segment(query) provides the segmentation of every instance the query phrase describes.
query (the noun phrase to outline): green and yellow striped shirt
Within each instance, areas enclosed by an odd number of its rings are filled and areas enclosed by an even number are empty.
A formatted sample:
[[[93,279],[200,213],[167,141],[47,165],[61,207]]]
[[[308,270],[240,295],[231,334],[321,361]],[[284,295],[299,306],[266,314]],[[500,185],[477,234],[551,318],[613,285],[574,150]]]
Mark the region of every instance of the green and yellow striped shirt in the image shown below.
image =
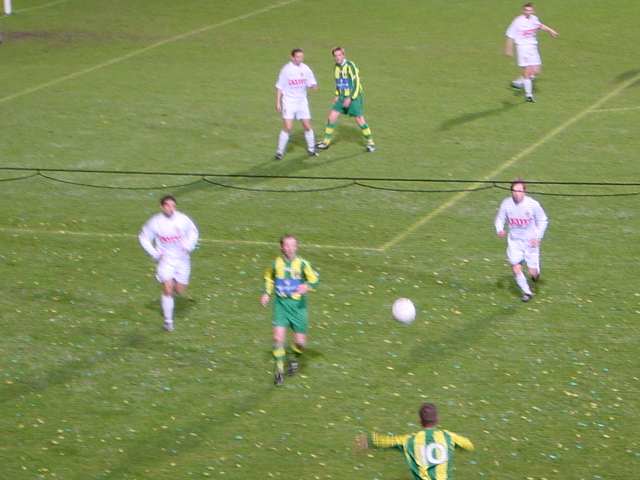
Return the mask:
[[[460,447],[466,450],[474,450],[473,443],[467,438],[449,431],[436,428],[427,428],[415,433],[404,435],[384,435],[373,432],[370,436],[370,443],[376,448],[399,448],[403,453],[414,480],[451,480],[453,459],[455,447]]]
[[[299,300],[303,297],[296,292],[299,285],[306,282],[312,290],[319,283],[319,274],[314,270],[309,262],[300,257],[296,257],[290,261],[279,255],[265,272],[264,278],[265,282],[265,293],[270,295],[275,292],[278,297],[283,298],[290,298],[294,300]]]
[[[363,92],[363,87],[359,75],[359,71],[355,64],[346,59],[342,65],[336,64],[334,70],[334,74],[336,86],[335,95],[341,97],[350,97],[354,99],[358,98]]]

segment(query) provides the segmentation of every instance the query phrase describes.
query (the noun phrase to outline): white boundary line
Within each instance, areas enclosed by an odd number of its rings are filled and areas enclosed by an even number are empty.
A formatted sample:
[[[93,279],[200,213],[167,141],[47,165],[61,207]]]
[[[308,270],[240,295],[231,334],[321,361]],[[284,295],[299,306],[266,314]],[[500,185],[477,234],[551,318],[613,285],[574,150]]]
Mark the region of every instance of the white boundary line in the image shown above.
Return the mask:
[[[20,228],[0,227],[0,232],[12,235],[53,235],[77,237],[102,238],[114,238],[137,239],[137,235],[129,233],[117,233],[95,232],[60,230],[44,230],[25,228]],[[205,243],[231,245],[265,246],[278,247],[278,242],[243,240],[215,239],[201,238],[199,243]],[[303,242],[303,248],[310,248],[332,250],[379,252],[382,250],[374,247],[364,247],[344,245],[330,245],[309,243]]]
[[[627,111],[640,110],[640,106],[636,106],[632,107],[621,107],[615,108],[595,109],[591,110],[591,113],[597,113],[618,112],[622,112]]]
[[[64,3],[66,3],[71,0],[56,0],[51,2],[44,4],[14,10],[14,13],[19,13],[28,12],[41,9],[47,8]]]
[[[87,74],[124,61],[165,45],[223,27],[236,22],[243,20],[280,8],[299,2],[301,0],[288,0],[271,5],[217,23],[204,26],[157,42],[147,46],[130,52],[122,56],[116,57],[101,63],[49,81],[39,85],[25,89],[10,95],[0,98],[0,104],[33,93],[69,80],[74,79]]]
[[[528,155],[560,134],[587,115],[597,110],[602,105],[640,79],[640,73],[638,73],[602,97],[592,104],[544,135],[538,140],[513,156],[484,177],[484,180],[490,180]],[[380,249],[383,252],[399,243],[411,234],[440,214],[456,204],[470,193],[468,190],[455,195],[432,211],[419,219],[402,232],[381,246]],[[474,184],[468,187],[472,189],[484,184]]]

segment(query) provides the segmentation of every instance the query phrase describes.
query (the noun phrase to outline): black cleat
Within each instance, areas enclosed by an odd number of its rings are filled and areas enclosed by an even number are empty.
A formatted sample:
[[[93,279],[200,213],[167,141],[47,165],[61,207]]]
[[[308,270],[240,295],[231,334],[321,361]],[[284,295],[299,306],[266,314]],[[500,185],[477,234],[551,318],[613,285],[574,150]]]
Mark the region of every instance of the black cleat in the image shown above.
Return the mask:
[[[531,278],[532,282],[537,283],[540,279],[540,275],[535,275],[537,276],[531,276]]]
[[[326,150],[329,148],[330,144],[328,143],[322,142],[320,142],[316,144],[316,150]]]
[[[526,98],[526,102],[531,103],[535,103],[535,100],[533,96],[527,96]]]
[[[276,386],[280,386],[284,384],[284,376],[282,372],[276,372],[274,376],[274,383]]]
[[[299,368],[299,362],[294,360],[292,360],[288,362],[287,376],[291,376],[295,375],[298,372]]]
[[[274,156],[274,160],[281,160],[283,158],[283,154],[281,153],[276,153]]]
[[[319,156],[318,152],[315,150],[307,150],[307,153],[309,157],[315,157]]]
[[[521,296],[522,303],[523,302],[527,303],[528,302],[533,298],[533,294],[526,294],[526,293]]]
[[[371,153],[376,151],[376,147],[375,144],[371,143],[369,144],[367,144],[366,147],[365,146],[367,152]]]

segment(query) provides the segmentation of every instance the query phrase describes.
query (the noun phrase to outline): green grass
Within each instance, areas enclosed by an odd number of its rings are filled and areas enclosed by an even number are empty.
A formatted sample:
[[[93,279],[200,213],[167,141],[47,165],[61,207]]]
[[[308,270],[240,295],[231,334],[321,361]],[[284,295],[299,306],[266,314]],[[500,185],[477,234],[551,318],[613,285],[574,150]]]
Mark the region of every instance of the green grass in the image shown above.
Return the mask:
[[[426,399],[440,405],[443,426],[472,438],[478,450],[456,456],[457,478],[514,479],[633,479],[640,466],[637,342],[640,309],[638,197],[591,198],[539,196],[552,221],[543,248],[544,281],[534,302],[521,304],[504,258],[504,244],[493,234],[493,214],[506,192],[495,189],[465,195],[385,192],[356,187],[317,193],[265,193],[226,189],[201,182],[185,187],[138,190],[83,188],[38,178],[1,183],[4,215],[0,225],[0,273],[4,281],[0,346],[0,475],[2,479],[350,478],[398,480],[409,478],[401,457],[392,451],[353,452],[352,437],[364,430],[403,433],[417,429],[417,407]],[[315,2],[303,0],[228,23],[222,23],[272,5],[266,0],[168,2],[73,0],[40,10],[19,10],[47,2],[15,2],[18,15],[1,19],[0,166],[361,177],[484,178],[542,138],[546,140],[498,176],[571,181],[637,181],[638,110],[591,112],[552,137],[549,133],[640,73],[635,57],[624,47],[636,41],[637,2],[550,1],[539,5],[541,18],[562,33],[558,40],[540,37],[545,70],[538,82],[538,104],[527,105],[505,88],[516,70],[501,54],[503,32],[518,6],[496,1]],[[330,48],[338,42],[359,65],[366,90],[366,114],[380,148],[374,155],[365,155],[355,126],[343,118],[334,147],[317,159],[306,159],[299,129],[284,161],[271,161],[280,122],[272,108],[274,79],[290,48],[302,45],[322,87],[310,100],[318,134],[332,95]],[[301,237],[303,254],[321,273],[321,288],[311,296],[311,343],[301,374],[277,390],[272,384],[269,311],[259,306],[262,272],[277,252],[276,239],[287,230]],[[178,197],[181,209],[197,220],[204,241],[195,256],[190,298],[178,300],[175,333],[162,333],[153,267],[134,239],[139,227],[157,208],[157,198],[169,190]],[[195,177],[144,177],[59,173],[54,178],[96,185],[152,187],[193,182]],[[267,180],[224,180],[241,187],[296,189],[340,185],[341,181]],[[420,312],[415,324],[405,328],[389,319],[390,304],[398,296],[412,297]],[[638,81],[599,108],[640,107]],[[536,185],[541,193],[621,193],[635,190]],[[382,252],[379,248],[448,201],[451,206]],[[211,28],[124,59],[129,53],[206,26]]]

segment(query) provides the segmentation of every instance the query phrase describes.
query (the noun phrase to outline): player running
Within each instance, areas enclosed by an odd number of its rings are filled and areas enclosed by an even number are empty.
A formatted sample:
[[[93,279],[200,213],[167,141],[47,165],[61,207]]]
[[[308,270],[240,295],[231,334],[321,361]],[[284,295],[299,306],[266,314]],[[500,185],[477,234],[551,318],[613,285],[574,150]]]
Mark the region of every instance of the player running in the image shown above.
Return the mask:
[[[533,80],[540,72],[542,63],[538,48],[537,31],[542,30],[548,32],[554,39],[559,35],[556,31],[540,22],[539,18],[535,14],[534,5],[530,2],[523,5],[522,14],[515,18],[507,29],[506,34],[505,54],[508,56],[513,56],[513,45],[516,44],[517,54],[517,61],[518,65],[522,70],[521,76],[510,84],[515,88],[520,89],[524,88],[525,96],[527,102],[535,102],[533,95]]]
[[[515,180],[511,185],[511,196],[503,200],[495,219],[495,226],[497,234],[501,239],[507,236],[504,227],[506,221],[509,226],[507,245],[507,257],[511,265],[515,280],[522,292],[521,300],[526,303],[533,297],[533,293],[522,270],[521,264],[523,260],[527,265],[529,273],[533,282],[537,282],[540,275],[540,244],[548,225],[548,218],[540,203],[526,195],[526,183],[521,180]]]
[[[287,328],[291,328],[294,334],[294,342],[291,348],[293,354],[288,363],[288,374],[292,375],[296,373],[299,367],[299,360],[304,350],[307,341],[308,321],[306,294],[319,284],[319,276],[310,263],[297,255],[298,243],[296,236],[287,234],[280,239],[280,243],[282,255],[278,256],[264,274],[265,286],[265,292],[260,299],[261,303],[264,307],[269,303],[271,295],[275,292],[275,299],[273,305],[273,354],[276,365],[274,383],[281,386],[284,382],[284,364],[286,357],[285,347]]]
[[[332,109],[330,110],[322,141],[316,145],[316,149],[323,150],[328,149],[332,141],[334,131],[340,114],[346,114],[354,118],[360,128],[366,143],[366,152],[372,152],[376,150],[371,131],[364,116],[364,93],[358,69],[354,63],[346,59],[344,48],[336,47],[332,51],[335,62],[334,74],[336,86]]]
[[[311,124],[311,118],[307,95],[307,89],[317,89],[317,81],[311,69],[303,63],[304,53],[301,48],[292,49],[290,62],[283,66],[279,74],[276,85],[276,111],[282,114],[283,122],[283,128],[279,135],[275,160],[283,159],[293,126],[293,119],[299,119],[302,123],[309,156],[316,156],[314,133]]]
[[[144,249],[157,263],[157,269],[156,278],[162,285],[161,305],[164,318],[164,329],[170,332],[174,330],[173,314],[174,308],[174,293],[183,294],[189,282],[190,270],[190,254],[196,247],[199,236],[197,228],[191,219],[184,214],[176,210],[176,199],[170,195],[162,197],[160,203],[162,212],[153,216],[145,223],[138,237],[140,244]]]
[[[474,449],[473,443],[467,438],[449,431],[437,428],[438,422],[437,407],[431,403],[424,403],[418,412],[423,429],[413,434],[399,435],[386,435],[374,433],[357,436],[355,441],[359,447],[365,449],[371,446],[378,448],[396,448],[402,451],[414,480],[444,480],[452,478],[453,460],[456,446],[470,451]]]

